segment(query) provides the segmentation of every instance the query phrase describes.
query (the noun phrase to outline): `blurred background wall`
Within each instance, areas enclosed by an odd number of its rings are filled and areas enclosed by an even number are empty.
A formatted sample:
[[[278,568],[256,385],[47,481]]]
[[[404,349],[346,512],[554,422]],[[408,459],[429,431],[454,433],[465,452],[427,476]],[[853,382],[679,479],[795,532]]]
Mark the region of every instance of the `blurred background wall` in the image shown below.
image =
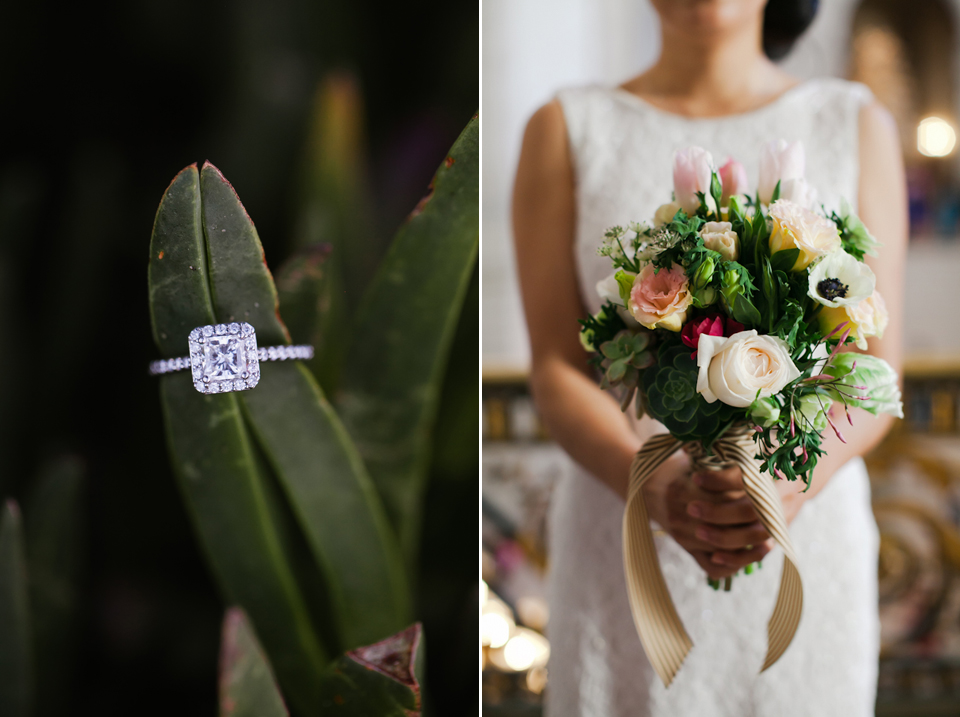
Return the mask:
[[[907,281],[905,420],[870,460],[877,518],[883,534],[880,570],[884,645],[878,715],[956,714],[960,709],[960,424],[960,327],[955,308],[960,302],[960,162],[956,139],[960,110],[960,3],[956,0],[833,0],[822,3],[816,21],[781,65],[801,79],[823,76],[851,77],[867,84],[898,121],[908,174],[911,229]],[[525,386],[529,355],[515,272],[510,224],[510,194],[524,126],[531,113],[562,87],[590,83],[616,85],[646,69],[659,55],[659,22],[648,0],[486,0],[483,11],[483,89],[485,104],[483,202],[483,409],[483,566],[489,597],[483,619],[485,642],[484,700],[491,714],[536,714],[549,670],[549,606],[542,579],[550,557],[543,526],[552,486],[571,464],[544,432]]]
[[[376,260],[422,195],[449,147],[479,106],[479,23],[476,6],[427,0],[414,5],[364,0],[136,0],[77,3],[44,0],[0,5],[0,305],[0,497],[26,498],[42,473],[62,469],[85,475],[80,590],[65,595],[77,613],[77,646],[56,687],[70,715],[210,715],[216,712],[216,666],[223,606],[200,553],[168,466],[156,382],[145,374],[148,360],[156,358],[147,306],[147,255],[154,214],[164,190],[180,168],[209,158],[231,180],[258,228],[268,261],[274,269],[288,256],[305,221],[311,143],[324,119],[319,105],[332,94],[346,136],[326,136],[328,155],[350,150],[372,208],[357,223],[367,227],[363,238]],[[431,635],[428,679],[440,714],[476,714],[476,580],[476,546],[476,402],[432,469],[417,610]],[[478,289],[475,281],[456,340],[454,358],[468,374],[478,355]]]

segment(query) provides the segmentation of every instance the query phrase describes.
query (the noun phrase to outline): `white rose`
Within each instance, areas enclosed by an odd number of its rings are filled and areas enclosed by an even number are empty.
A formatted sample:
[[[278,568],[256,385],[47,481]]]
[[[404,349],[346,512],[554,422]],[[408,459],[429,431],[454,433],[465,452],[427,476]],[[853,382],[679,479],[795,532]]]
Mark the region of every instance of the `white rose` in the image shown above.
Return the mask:
[[[727,261],[735,261],[739,254],[739,248],[738,235],[733,231],[731,222],[706,222],[702,228],[700,234],[706,248],[720,253],[723,259]]]
[[[654,226],[659,227],[671,221],[675,215],[682,207],[676,202],[670,202],[659,206],[654,215]]]
[[[796,380],[801,374],[790,358],[789,347],[785,341],[771,335],[758,335],[756,329],[737,333],[728,338],[701,334],[698,345],[697,361],[699,368],[697,391],[702,394],[707,402],[712,403],[718,400],[732,406],[746,408],[758,398],[766,398],[776,394],[792,381]]]
[[[777,183],[781,182],[781,193],[788,180],[803,178],[805,170],[805,157],[802,144],[799,140],[789,143],[785,140],[781,139],[765,143],[761,150],[758,195],[761,202],[769,205]]]

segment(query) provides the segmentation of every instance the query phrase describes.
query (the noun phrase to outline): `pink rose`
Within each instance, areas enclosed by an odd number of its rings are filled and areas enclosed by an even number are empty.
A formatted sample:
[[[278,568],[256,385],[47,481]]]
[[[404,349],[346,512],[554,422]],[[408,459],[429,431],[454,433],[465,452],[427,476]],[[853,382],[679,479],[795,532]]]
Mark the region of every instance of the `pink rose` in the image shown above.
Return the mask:
[[[741,163],[731,158],[720,168],[719,173],[723,190],[721,202],[722,206],[728,206],[730,197],[734,195],[745,194],[748,190],[748,181],[745,167]]]
[[[781,139],[764,144],[761,150],[758,195],[761,202],[769,205],[777,183],[781,181],[781,192],[788,180],[799,179],[803,178],[805,170],[805,157],[802,144],[799,140],[789,143],[785,140]]]
[[[744,331],[745,327],[731,318],[716,314],[712,314],[691,321],[684,325],[681,334],[683,344],[694,349],[691,355],[692,360],[696,360],[700,336],[705,335],[723,337],[729,337],[737,333]]]
[[[652,264],[646,264],[635,279],[630,294],[629,311],[640,324],[649,329],[661,328],[676,332],[680,331],[685,321],[692,299],[684,269],[679,265],[674,265],[668,270],[662,267],[658,272]]]
[[[712,157],[707,151],[699,147],[694,146],[676,152],[674,159],[673,177],[674,183],[675,200],[688,215],[692,215],[699,206],[698,191],[709,197],[712,172]]]

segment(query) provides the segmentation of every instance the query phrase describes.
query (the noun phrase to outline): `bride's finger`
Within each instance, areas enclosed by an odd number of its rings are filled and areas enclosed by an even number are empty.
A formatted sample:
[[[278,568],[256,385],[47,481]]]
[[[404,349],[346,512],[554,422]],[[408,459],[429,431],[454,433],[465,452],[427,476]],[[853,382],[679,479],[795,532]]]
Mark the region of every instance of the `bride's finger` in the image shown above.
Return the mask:
[[[689,551],[700,566],[712,580],[718,580],[735,575],[740,568],[716,564],[711,561],[711,553],[707,551]]]
[[[770,552],[771,548],[769,541],[748,549],[736,551],[714,551],[711,557],[711,562],[718,566],[731,567],[739,569],[751,563],[760,561],[764,557]]]
[[[707,523],[719,525],[735,525],[756,522],[758,517],[752,503],[748,497],[744,496],[734,500],[720,502],[702,501],[692,501],[687,508],[688,514]]]
[[[720,549],[737,550],[750,545],[758,545],[771,537],[761,523],[757,522],[748,526],[726,527],[702,525],[693,532],[696,537]]]
[[[696,472],[693,477],[694,483],[706,491],[719,492],[735,490],[743,490],[744,486],[740,467],[735,466],[727,469],[700,471]]]

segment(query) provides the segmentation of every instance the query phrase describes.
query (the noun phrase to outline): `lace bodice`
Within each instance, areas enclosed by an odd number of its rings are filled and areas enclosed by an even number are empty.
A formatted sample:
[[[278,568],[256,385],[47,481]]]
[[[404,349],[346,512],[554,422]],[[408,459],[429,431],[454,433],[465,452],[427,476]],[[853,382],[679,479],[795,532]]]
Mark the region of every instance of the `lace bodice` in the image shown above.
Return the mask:
[[[876,580],[878,537],[870,506],[869,482],[861,459],[842,467],[820,494],[806,504],[790,527],[804,582],[804,612],[795,640],[778,663],[758,677],[766,644],[766,627],[779,581],[782,556],[777,549],[764,560],[764,570],[735,579],[732,593],[712,592],[695,560],[669,537],[656,538],[662,568],[678,610],[695,645],[669,691],[663,687],[643,653],[630,616],[622,565],[621,526],[624,502],[582,470],[561,479],[554,495],[550,521],[551,601],[548,712],[549,717],[760,717],[773,716],[864,717],[873,714],[879,644]],[[865,87],[831,78],[803,82],[769,105],[748,114],[712,119],[689,119],[667,113],[622,90],[589,86],[558,93],[568,127],[575,173],[577,200],[576,259],[582,299],[591,313],[600,309],[595,284],[610,273],[609,261],[595,253],[606,227],[651,219],[657,206],[670,200],[673,152],[695,144],[708,149],[719,166],[731,155],[744,164],[751,182],[757,183],[760,145],[771,139],[802,139],[807,156],[807,178],[828,208],[838,208],[841,196],[857,206],[859,108],[871,98]]]

